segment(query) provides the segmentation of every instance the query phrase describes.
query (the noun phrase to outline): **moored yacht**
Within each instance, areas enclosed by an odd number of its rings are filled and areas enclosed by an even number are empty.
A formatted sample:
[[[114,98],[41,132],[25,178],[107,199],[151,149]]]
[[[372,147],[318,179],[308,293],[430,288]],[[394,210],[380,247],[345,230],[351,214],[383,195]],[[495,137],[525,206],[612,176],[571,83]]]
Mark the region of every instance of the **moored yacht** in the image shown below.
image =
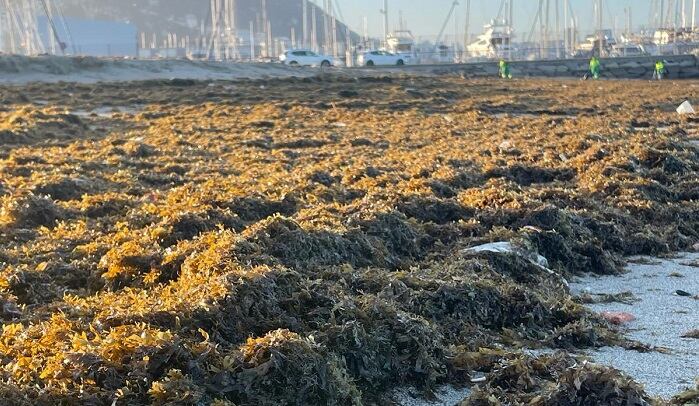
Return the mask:
[[[407,63],[416,63],[417,52],[415,44],[415,39],[411,31],[406,29],[394,31],[388,35],[386,39],[387,51],[400,56]]]
[[[516,50],[512,42],[514,36],[514,32],[511,26],[502,21],[492,20],[490,24],[485,25],[483,34],[479,35],[476,41],[467,46],[467,52],[469,57],[476,58],[504,58],[511,57]]]

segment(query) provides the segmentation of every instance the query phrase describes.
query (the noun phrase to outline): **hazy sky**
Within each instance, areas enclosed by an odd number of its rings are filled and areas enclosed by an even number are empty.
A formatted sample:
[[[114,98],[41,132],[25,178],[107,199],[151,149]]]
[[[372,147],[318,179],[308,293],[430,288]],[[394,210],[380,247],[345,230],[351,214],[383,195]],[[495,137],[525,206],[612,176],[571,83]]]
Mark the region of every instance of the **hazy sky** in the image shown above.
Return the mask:
[[[416,36],[437,35],[454,0],[389,0],[389,11],[392,29],[398,24],[398,13],[401,9],[409,27]],[[355,30],[361,34],[363,16],[367,16],[371,35],[379,35],[382,31],[382,18],[378,11],[383,7],[383,0],[337,0],[347,23]],[[624,7],[632,6],[633,26],[648,25],[651,0],[604,0],[606,26],[613,29],[614,23],[612,15],[617,15],[617,27],[622,30],[625,25]],[[471,34],[480,32],[483,24],[496,16],[501,0],[472,0]],[[538,0],[515,0],[515,29],[519,32],[529,32],[538,7]],[[581,28],[590,30],[593,26],[592,9],[593,0],[571,0],[571,4],[579,18]],[[460,0],[456,13],[460,20],[460,31],[463,32],[465,17],[465,0]],[[446,31],[449,36],[455,32],[453,18]],[[691,0],[686,0],[688,15],[691,11]],[[553,20],[554,0],[550,0]],[[315,0],[317,4],[322,4],[322,0]],[[686,18],[691,21],[691,16]]]

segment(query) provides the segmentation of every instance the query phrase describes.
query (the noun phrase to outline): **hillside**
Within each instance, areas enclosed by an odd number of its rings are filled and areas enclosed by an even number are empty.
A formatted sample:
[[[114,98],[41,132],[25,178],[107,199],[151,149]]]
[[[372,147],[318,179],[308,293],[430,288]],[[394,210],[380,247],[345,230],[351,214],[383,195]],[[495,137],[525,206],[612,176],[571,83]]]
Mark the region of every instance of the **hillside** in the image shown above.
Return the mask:
[[[180,35],[190,34],[195,35],[200,32],[202,24],[208,24],[210,20],[210,9],[208,0],[150,0],[146,2],[115,2],[108,0],[64,0],[66,16],[72,17],[133,22],[138,28],[140,32],[164,34],[173,33]],[[302,0],[267,0],[267,7],[270,18],[274,36],[289,36],[293,26],[299,34],[302,30]],[[260,10],[260,0],[237,0],[237,23],[240,28],[247,29],[250,21],[254,21],[257,26]],[[319,7],[317,14],[319,36],[322,36],[322,11]],[[346,27],[338,21],[338,37],[343,39]],[[312,5],[309,1],[309,10]]]

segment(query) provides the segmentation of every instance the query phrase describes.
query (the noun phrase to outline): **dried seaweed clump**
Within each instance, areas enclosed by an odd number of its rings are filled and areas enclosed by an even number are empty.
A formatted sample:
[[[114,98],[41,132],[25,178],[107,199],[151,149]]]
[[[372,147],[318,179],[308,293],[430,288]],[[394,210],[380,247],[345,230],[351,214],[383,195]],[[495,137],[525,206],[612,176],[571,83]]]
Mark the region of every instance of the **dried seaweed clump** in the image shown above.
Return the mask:
[[[170,247],[177,244],[178,242],[191,240],[201,234],[215,230],[220,227],[226,229],[240,230],[244,228],[242,220],[228,209],[211,209],[201,212],[189,212],[179,213],[171,218],[166,219],[161,226],[165,229],[160,241],[160,245],[164,247]]]
[[[79,199],[84,194],[88,193],[93,190],[94,186],[89,180],[78,178],[64,178],[56,181],[47,183],[37,186],[34,190],[35,194],[49,196],[53,199],[60,201],[66,201]]]
[[[1,291],[5,282],[4,278],[0,280],[0,321],[8,321],[19,318],[22,313],[16,302],[16,298],[13,297],[7,293]]]
[[[0,145],[11,144],[23,144],[28,142],[72,138],[76,135],[86,130],[87,127],[79,117],[75,115],[66,113],[57,109],[38,109],[30,106],[26,106],[7,113],[0,113]]]
[[[365,235],[357,231],[350,231],[344,235],[326,230],[309,231],[293,220],[279,216],[273,216],[256,224],[247,231],[248,239],[247,243],[236,248],[243,255],[255,257],[258,261],[266,256],[271,256],[285,265],[292,267],[314,267],[349,263],[355,266],[367,266],[376,263],[381,264],[381,255]]]
[[[162,256],[157,250],[154,244],[150,244],[140,241],[128,241],[111,249],[100,259],[99,268],[105,271],[102,276],[107,281],[117,286],[130,283],[136,278],[144,275],[152,271],[156,271],[162,260]]]
[[[643,387],[619,371],[612,368],[577,360],[563,353],[559,352],[551,355],[546,355],[536,358],[525,355],[503,360],[487,377],[486,383],[475,389],[469,397],[462,402],[459,406],[494,406],[514,404],[524,404],[534,406],[578,405],[583,406],[605,405],[614,406],[637,406],[654,405],[658,403],[644,392]]]
[[[43,196],[38,196],[32,193],[27,193],[17,196],[5,196],[0,199],[0,225],[21,229],[24,228],[34,228],[43,226],[50,227],[56,224],[56,222],[64,217],[64,211],[54,203],[53,199]]]
[[[124,398],[127,404],[140,404],[137,399],[144,383],[148,385],[154,377],[160,376],[158,370],[181,358],[186,359],[187,353],[183,349],[177,336],[167,331],[158,330],[141,323],[114,327],[104,331],[85,331],[80,323],[70,321],[64,316],[56,314],[42,324],[26,326],[19,323],[4,325],[0,337],[0,354],[6,361],[3,380],[15,382],[23,387],[25,398],[52,396],[50,401],[38,401],[33,404],[110,404],[117,389],[121,389],[117,395]],[[0,404],[5,404],[4,394],[0,391]],[[64,396],[66,401],[56,401]]]
[[[123,150],[124,154],[132,158],[146,158],[151,157],[157,154],[157,150],[152,146],[141,142],[133,141],[129,141],[123,145]]]
[[[176,369],[172,369],[161,379],[152,383],[148,392],[152,400],[152,405],[159,406],[164,405],[183,404],[192,405],[200,403],[205,395],[202,387],[195,384],[191,378],[183,374],[181,370]]]
[[[341,356],[346,361],[349,372],[368,391],[381,392],[382,388],[390,387],[397,383],[411,382],[420,388],[431,389],[438,381],[446,376],[446,362],[447,352],[444,338],[437,326],[423,317],[398,309],[395,305],[374,297],[368,297],[364,300],[360,300],[356,308],[345,303],[343,313],[338,315],[338,323],[318,336],[325,346]]]
[[[222,364],[228,364],[229,373],[222,371],[217,381],[221,382],[220,392],[233,392],[239,399],[241,404],[256,405],[277,405],[281,404],[310,405],[361,405],[361,395],[347,375],[341,361],[335,357],[326,355],[320,346],[314,342],[313,337],[303,337],[287,330],[275,330],[260,338],[250,339],[240,349],[224,359]]]

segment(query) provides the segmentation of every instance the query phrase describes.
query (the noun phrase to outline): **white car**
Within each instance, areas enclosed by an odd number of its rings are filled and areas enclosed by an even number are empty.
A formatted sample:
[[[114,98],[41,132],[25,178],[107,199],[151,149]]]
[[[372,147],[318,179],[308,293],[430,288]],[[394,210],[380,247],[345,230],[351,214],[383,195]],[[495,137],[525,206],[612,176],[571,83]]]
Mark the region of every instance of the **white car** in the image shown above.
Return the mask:
[[[357,62],[359,66],[369,66],[392,65],[397,65],[399,66],[407,64],[407,57],[380,50],[376,50],[363,53],[358,56]]]
[[[282,64],[293,66],[315,66],[326,67],[333,66],[335,61],[332,56],[322,55],[318,54],[310,50],[290,50],[283,53],[279,58]]]

